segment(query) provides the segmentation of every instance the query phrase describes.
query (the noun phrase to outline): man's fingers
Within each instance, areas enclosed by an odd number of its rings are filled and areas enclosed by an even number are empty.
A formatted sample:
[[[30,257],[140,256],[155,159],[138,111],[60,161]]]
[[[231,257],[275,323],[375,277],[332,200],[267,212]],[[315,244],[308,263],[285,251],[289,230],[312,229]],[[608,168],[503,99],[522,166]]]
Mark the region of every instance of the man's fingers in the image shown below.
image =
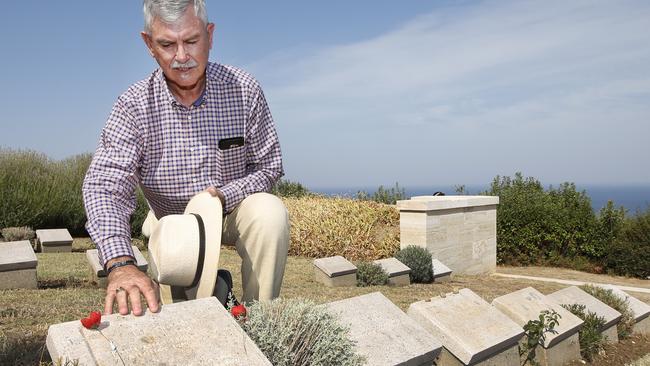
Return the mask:
[[[118,310],[121,315],[125,315],[129,314],[128,304],[127,299],[127,291],[119,287],[116,292],[116,297],[118,305]]]
[[[153,312],[159,312],[159,304],[158,287],[156,283],[152,281],[152,286],[148,288],[143,289],[143,294],[147,303],[149,310]]]
[[[138,316],[142,315],[142,308],[140,298],[140,292],[138,287],[133,287],[129,290],[128,295],[128,297],[130,302],[132,311],[134,315]]]
[[[212,197],[217,196],[218,193],[216,188],[213,186],[209,187],[205,190],[211,194]]]
[[[107,293],[105,299],[105,305],[104,314],[112,314],[114,299],[115,301],[115,295],[116,295],[115,291],[113,291],[107,290]]]

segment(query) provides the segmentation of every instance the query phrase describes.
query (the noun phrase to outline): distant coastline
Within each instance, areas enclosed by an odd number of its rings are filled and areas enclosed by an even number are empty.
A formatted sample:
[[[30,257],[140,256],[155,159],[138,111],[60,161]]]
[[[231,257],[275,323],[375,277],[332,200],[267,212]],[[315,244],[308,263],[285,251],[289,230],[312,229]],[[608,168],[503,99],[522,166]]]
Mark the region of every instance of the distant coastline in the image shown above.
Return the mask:
[[[645,211],[650,205],[650,184],[644,185],[582,185],[576,184],[576,188],[580,191],[585,190],[587,195],[591,198],[593,211],[599,212],[601,208],[605,206],[608,200],[612,200],[616,206],[623,206],[627,209],[628,213],[633,215],[638,211]],[[369,193],[375,192],[380,185],[375,186],[357,187],[331,187],[309,188],[311,191],[333,196],[335,195],[349,197],[355,197],[358,191],[363,190]],[[430,195],[436,191],[440,191],[450,195],[455,194],[455,187],[450,185],[445,185],[435,186],[433,185],[429,187],[404,187],[408,197],[423,195]],[[490,185],[466,185],[465,190],[470,194],[474,195],[486,190]],[[384,187],[389,189],[393,186],[385,185]],[[553,184],[556,188],[559,184]],[[544,188],[548,188],[547,184]]]

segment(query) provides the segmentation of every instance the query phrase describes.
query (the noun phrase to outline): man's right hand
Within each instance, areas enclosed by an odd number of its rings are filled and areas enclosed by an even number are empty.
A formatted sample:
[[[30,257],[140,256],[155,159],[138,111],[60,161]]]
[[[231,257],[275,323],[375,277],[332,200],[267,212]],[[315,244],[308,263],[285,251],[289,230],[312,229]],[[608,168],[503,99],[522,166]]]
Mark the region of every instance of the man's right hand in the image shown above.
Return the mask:
[[[111,314],[113,309],[114,302],[117,302],[119,312],[122,316],[129,314],[129,302],[134,315],[139,316],[143,314],[140,294],[144,295],[149,310],[153,312],[158,312],[160,307],[159,304],[158,285],[154,282],[134,265],[127,265],[113,269],[108,277],[107,294],[106,292],[104,314]],[[119,261],[132,258],[128,257],[126,258],[115,258],[108,262],[107,268],[113,263]]]

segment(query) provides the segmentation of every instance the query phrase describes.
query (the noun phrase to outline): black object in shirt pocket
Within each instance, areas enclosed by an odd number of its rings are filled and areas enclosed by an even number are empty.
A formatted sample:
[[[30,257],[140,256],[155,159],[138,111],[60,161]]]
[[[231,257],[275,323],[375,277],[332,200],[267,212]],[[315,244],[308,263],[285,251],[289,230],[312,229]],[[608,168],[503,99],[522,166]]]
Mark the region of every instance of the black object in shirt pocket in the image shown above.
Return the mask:
[[[244,145],[244,138],[240,136],[241,137],[236,137],[230,138],[220,139],[218,143],[218,148],[221,150],[226,150],[228,149],[240,147]]]

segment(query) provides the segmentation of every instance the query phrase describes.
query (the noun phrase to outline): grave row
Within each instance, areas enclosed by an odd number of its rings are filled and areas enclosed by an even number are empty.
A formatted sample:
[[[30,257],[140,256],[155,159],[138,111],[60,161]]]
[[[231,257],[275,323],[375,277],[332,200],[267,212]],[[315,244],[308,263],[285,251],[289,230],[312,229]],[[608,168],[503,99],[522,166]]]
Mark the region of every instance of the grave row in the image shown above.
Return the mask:
[[[543,310],[553,310],[561,315],[554,333],[548,335],[534,358],[542,365],[561,365],[580,358],[578,334],[583,322],[560,305],[565,303],[586,305],[587,309],[606,317],[605,334],[620,319],[620,314],[576,287],[571,287],[547,296],[530,287],[494,299],[490,304],[468,289],[413,303],[405,313],[379,292],[322,304],[338,316],[339,321],[350,329],[349,336],[356,344],[358,353],[364,356],[368,365],[461,365],[520,365],[519,346],[525,339],[524,325],[531,320],[536,320]],[[169,364],[269,365],[268,360],[214,297],[167,305],[158,313],[148,313],[141,317],[114,315],[105,316],[100,327],[103,334],[83,328],[78,320],[54,325],[48,329],[47,346],[53,359],[79,359],[81,364],[116,364],[143,365],[155,360]],[[637,325],[650,316],[650,306],[641,302],[636,308]],[[632,303],[635,299],[627,294],[621,293]]]
[[[351,262],[341,256],[332,256],[334,257],[320,258],[313,261],[315,280],[330,287],[356,286],[357,282],[357,267]],[[393,286],[406,286],[410,284],[410,275],[411,269],[396,258],[385,258],[372,262],[380,266],[389,276],[388,285]],[[433,259],[432,263],[434,275],[434,282],[446,282],[451,280],[452,271],[437,259]]]

